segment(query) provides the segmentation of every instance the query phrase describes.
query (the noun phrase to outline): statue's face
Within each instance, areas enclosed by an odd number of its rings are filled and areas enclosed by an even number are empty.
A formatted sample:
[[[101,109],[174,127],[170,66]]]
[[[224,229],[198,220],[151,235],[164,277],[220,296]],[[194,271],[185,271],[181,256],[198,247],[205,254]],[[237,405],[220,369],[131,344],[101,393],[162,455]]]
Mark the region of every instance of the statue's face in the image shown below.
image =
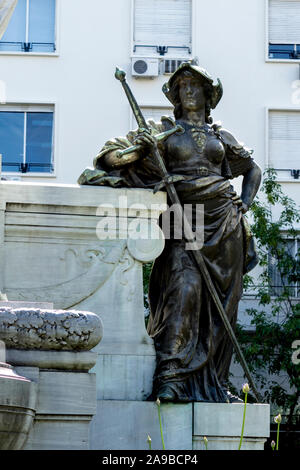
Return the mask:
[[[180,81],[179,90],[179,95],[182,107],[183,110],[190,111],[199,111],[205,107],[205,97],[203,85],[199,79],[192,77],[185,77]]]

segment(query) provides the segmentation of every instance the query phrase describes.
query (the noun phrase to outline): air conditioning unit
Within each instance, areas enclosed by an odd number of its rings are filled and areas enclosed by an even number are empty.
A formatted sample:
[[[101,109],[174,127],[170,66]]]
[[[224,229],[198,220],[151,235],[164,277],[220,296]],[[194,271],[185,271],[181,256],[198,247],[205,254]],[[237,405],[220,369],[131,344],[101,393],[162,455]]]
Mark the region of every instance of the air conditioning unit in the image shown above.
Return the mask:
[[[140,58],[134,57],[136,58],[132,58],[132,76],[139,77],[155,77],[159,75],[159,59],[153,58]]]

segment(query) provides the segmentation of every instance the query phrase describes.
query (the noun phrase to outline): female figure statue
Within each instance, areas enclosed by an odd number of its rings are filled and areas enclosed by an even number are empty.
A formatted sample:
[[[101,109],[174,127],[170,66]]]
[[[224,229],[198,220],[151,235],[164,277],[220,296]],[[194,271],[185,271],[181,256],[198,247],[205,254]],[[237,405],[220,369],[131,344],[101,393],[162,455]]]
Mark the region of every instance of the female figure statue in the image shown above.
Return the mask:
[[[182,204],[204,204],[204,245],[201,252],[231,325],[235,326],[239,301],[242,294],[243,275],[255,266],[257,262],[253,241],[243,215],[249,208],[257,192],[261,179],[261,171],[251,156],[252,152],[237,141],[232,134],[217,124],[212,124],[210,113],[222,97],[222,86],[219,80],[215,86],[212,78],[204,69],[184,62],[164,85],[163,91],[174,106],[175,121],[169,117],[162,117],[160,123],[149,122],[151,132],[130,132],[126,138],[119,138],[108,141],[94,161],[95,170],[86,170],[79,179],[80,184],[108,184],[115,187],[124,186],[152,188],[160,181],[160,175],[151,155],[155,134],[168,130],[178,123],[185,129],[183,134],[173,134],[159,147],[169,173],[179,177],[175,186]],[[154,379],[152,397],[165,401],[206,401],[219,402],[234,401],[234,397],[227,391],[227,382],[232,353],[232,345],[200,272],[186,246],[185,240],[171,239],[166,241],[164,251],[155,262],[152,270],[149,291],[150,315],[148,331],[155,343],[157,363]],[[116,157],[116,151],[133,145],[140,144],[141,151],[128,155],[123,160]],[[234,191],[229,180],[243,174],[242,193],[240,197]]]

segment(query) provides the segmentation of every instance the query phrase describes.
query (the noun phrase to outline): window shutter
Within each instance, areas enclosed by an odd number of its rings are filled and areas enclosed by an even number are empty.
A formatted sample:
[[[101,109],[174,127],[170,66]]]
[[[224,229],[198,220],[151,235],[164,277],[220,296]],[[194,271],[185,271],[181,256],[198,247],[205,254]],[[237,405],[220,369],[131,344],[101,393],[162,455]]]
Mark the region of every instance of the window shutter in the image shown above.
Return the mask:
[[[269,43],[274,44],[300,44],[300,0],[269,0]]]
[[[278,169],[299,169],[300,153],[300,111],[270,111],[269,118],[269,162],[271,167]]]
[[[191,47],[191,0],[135,0],[134,43],[144,45]]]

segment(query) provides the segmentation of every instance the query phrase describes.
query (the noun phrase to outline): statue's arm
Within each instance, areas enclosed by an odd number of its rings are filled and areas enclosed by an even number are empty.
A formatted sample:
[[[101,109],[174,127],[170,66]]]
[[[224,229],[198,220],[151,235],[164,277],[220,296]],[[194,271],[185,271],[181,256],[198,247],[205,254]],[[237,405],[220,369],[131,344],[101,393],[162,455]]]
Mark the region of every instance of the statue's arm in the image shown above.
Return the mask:
[[[152,120],[148,120],[149,130],[143,130],[141,131],[137,130],[129,132],[125,138],[121,138],[114,139],[106,143],[104,147],[94,160],[98,161],[100,157],[102,165],[107,169],[119,169],[140,159],[150,154],[154,143],[154,135],[162,132],[163,128],[162,123],[156,123]],[[117,152],[132,146],[133,145],[139,145],[141,149],[119,157]]]
[[[230,168],[232,177],[234,178],[239,176],[243,176],[242,191],[240,196],[234,197],[234,202],[238,205],[240,210],[244,213],[248,211],[256,195],[260,185],[262,177],[262,173],[260,168],[252,157],[253,150],[247,148],[241,143],[227,130],[216,124],[215,130],[225,145],[226,149],[226,155]]]
[[[117,153],[120,150],[118,149],[116,150],[107,151],[103,156],[102,162],[107,169],[117,169],[121,168],[126,165],[134,162],[140,159],[141,155],[141,153],[136,151],[118,158]]]
[[[259,166],[254,162],[253,167],[246,172],[243,176],[242,190],[241,195],[242,205],[241,209],[243,213],[247,212],[251,205],[258,191],[261,182],[262,176],[262,172]]]

